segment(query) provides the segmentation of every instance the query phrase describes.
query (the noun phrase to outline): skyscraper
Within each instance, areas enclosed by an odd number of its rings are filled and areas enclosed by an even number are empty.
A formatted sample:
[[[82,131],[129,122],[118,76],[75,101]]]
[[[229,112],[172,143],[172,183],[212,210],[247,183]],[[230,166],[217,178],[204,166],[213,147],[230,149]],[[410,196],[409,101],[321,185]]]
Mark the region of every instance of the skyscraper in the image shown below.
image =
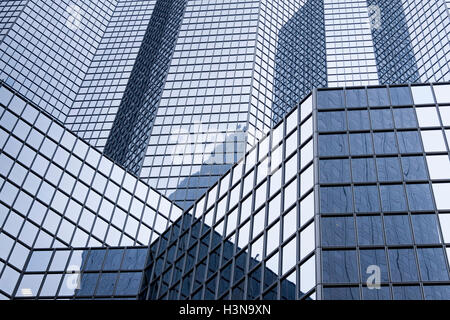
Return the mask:
[[[91,297],[169,299],[235,299],[448,298],[445,216],[446,177],[436,177],[436,166],[448,170],[448,84],[450,80],[449,9],[447,1],[307,0],[265,0],[231,1],[218,0],[62,1],[53,2],[8,0],[0,3],[0,54],[1,106],[0,239],[5,244],[0,255],[0,294],[4,297]],[[365,274],[371,265],[381,274],[380,287],[372,289]],[[73,286],[72,270],[74,266],[82,279]]]

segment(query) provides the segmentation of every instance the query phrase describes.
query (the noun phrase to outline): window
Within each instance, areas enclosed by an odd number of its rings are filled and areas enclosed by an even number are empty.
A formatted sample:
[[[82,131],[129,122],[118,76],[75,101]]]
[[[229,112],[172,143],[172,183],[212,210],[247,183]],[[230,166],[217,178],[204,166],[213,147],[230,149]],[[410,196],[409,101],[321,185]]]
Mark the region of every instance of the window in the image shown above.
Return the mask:
[[[319,160],[319,168],[320,178],[319,176],[320,183],[342,183],[350,181],[350,161],[347,159],[335,159],[331,160]],[[357,161],[362,159],[352,159]]]
[[[439,104],[444,103],[450,103],[450,85],[446,84],[441,84],[443,85],[435,85],[433,86],[436,97],[436,99]]]
[[[437,110],[435,107],[419,107],[421,108],[416,108],[416,111],[419,124],[420,127],[425,127],[440,126],[440,122],[438,117]]]
[[[424,148],[426,152],[440,152],[444,151],[445,152],[447,151],[442,133],[440,130],[429,130],[425,131],[421,131],[422,141],[423,139]]]
[[[344,106],[344,91],[342,90],[320,90],[317,94],[317,98],[318,100],[317,105],[319,109],[339,108],[343,108]]]
[[[450,183],[433,183],[432,186],[435,199],[438,210],[446,210],[450,209]],[[431,198],[426,200],[431,201]]]
[[[389,100],[387,93],[387,89],[385,88],[368,88],[367,91],[368,96],[369,106],[386,106],[390,105]]]
[[[352,111],[348,111],[348,122],[349,130],[368,130],[370,129],[369,116],[369,112],[366,110],[350,110]]]
[[[450,179],[450,163],[448,155],[437,155],[433,156],[426,156],[426,159],[431,180],[432,179]]]
[[[416,105],[427,104],[434,104],[434,101],[431,89],[429,86],[414,86],[412,87],[411,88],[414,102]]]
[[[403,187],[403,185],[380,185],[381,192],[382,206],[384,212],[399,211],[407,211],[407,208],[405,194]]]
[[[393,106],[404,105],[410,105],[413,103],[412,100],[410,90],[408,87],[390,87],[389,90],[390,92],[391,102]]]

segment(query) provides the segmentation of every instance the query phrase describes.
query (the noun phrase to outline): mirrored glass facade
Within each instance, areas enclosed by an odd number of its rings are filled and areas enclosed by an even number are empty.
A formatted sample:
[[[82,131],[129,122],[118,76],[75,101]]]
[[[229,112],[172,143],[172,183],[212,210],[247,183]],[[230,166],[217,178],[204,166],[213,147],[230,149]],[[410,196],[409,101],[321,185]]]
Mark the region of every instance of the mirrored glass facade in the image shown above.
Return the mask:
[[[293,110],[237,164],[225,175],[150,247],[142,298],[161,299],[448,299],[450,284],[448,264],[448,210],[450,206],[446,196],[450,183],[449,177],[448,120],[447,109],[450,105],[450,83],[419,86],[361,87],[316,90]]]
[[[8,296],[12,294],[13,285],[25,263],[31,249],[48,248],[147,245],[152,242],[174,221],[181,215],[182,210],[144,183],[76,136],[48,114],[2,84],[0,88],[0,150],[0,219],[1,265],[0,288],[2,295]]]
[[[449,158],[450,126],[449,0],[146,0],[80,1],[4,0],[0,5],[0,299],[450,299],[449,259],[450,249],[450,162]]]
[[[80,249],[36,249],[31,251],[19,280],[19,284],[13,294],[14,299],[106,299],[135,300],[139,291],[148,247],[135,247],[86,248]]]

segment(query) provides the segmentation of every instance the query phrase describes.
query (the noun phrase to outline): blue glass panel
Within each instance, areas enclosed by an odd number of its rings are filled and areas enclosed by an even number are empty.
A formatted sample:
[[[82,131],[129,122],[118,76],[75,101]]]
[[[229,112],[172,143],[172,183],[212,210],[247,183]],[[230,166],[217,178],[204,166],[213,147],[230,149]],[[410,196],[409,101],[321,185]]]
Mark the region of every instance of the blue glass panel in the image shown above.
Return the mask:
[[[339,287],[327,288],[327,287],[323,289],[324,299],[329,300],[358,300],[360,299],[359,292],[359,288],[357,287]]]
[[[319,163],[320,171],[319,169],[320,177],[320,183],[335,183],[350,182],[350,164],[348,159],[338,159],[336,160],[320,160]]]
[[[320,156],[333,156],[348,155],[348,144],[347,135],[343,134],[337,135],[319,135],[319,152]]]
[[[407,153],[422,152],[422,147],[419,135],[417,131],[407,131],[405,132],[397,132],[399,147],[401,153]]]
[[[425,210],[434,210],[434,205],[431,194],[430,189],[428,184],[406,184],[406,188],[410,210],[414,211]]]
[[[354,222],[353,217],[332,217],[328,218],[322,218],[321,221],[322,246],[354,246],[356,242]]]
[[[366,110],[350,110],[352,111],[348,111],[348,124],[349,130],[369,130],[370,128],[369,112]]]
[[[418,251],[419,264],[421,273],[422,281],[448,281],[449,279],[443,248],[419,248]]]
[[[432,286],[424,286],[424,292],[426,301],[427,300],[448,300],[450,295],[450,286],[448,285],[434,285]]]
[[[138,270],[143,268],[145,264],[146,253],[146,249],[141,249],[135,248],[137,249],[128,248],[126,251],[123,263],[121,269],[124,270],[130,270],[134,269]]]
[[[354,186],[355,198],[355,208],[356,212],[376,212],[380,211],[378,189],[376,186]]]
[[[402,177],[400,167],[399,159],[397,158],[376,158],[378,173],[378,177],[380,181],[398,181],[402,180]]]
[[[382,205],[383,211],[387,212],[392,211],[407,211],[406,199],[404,190],[403,185],[380,185],[381,193]]]
[[[351,187],[320,187],[320,207],[321,213],[348,213],[353,212],[352,196]]]
[[[438,229],[438,224],[437,219],[435,214],[418,214],[420,215],[414,214],[416,215],[412,215],[412,219],[413,227],[415,238],[415,242],[419,244],[431,244],[440,243],[440,239]]]
[[[422,296],[421,291],[419,286],[394,286],[393,289],[393,298],[396,300],[418,300],[422,299]]]
[[[343,90],[321,90],[317,92],[317,105],[319,109],[338,108],[343,108],[344,106],[344,97]]]
[[[101,250],[91,250],[87,259],[86,261],[86,258],[88,251],[83,251],[82,255],[85,262],[83,270],[92,271],[97,271],[101,270],[106,251],[107,250],[103,249]]]
[[[371,134],[369,133],[359,133],[357,134],[350,134],[350,146],[351,154],[354,155],[358,155],[373,154],[373,150],[371,138]]]
[[[389,88],[391,100],[392,105],[396,106],[401,105],[412,105],[413,103],[411,93],[409,87],[391,87]]]
[[[132,273],[122,273],[120,274],[116,290],[115,295],[137,295],[139,288],[140,280],[141,282],[142,273],[138,272],[134,272]]]
[[[378,154],[387,154],[398,153],[395,138],[395,134],[392,132],[378,132],[374,133],[374,140],[375,152]]]
[[[368,88],[367,91],[368,96],[369,106],[388,106],[390,105],[388,96],[386,88]]]
[[[402,167],[405,181],[418,180],[428,180],[427,169],[426,171],[425,161],[424,157],[421,156],[417,157],[401,157]]]
[[[383,232],[382,221],[380,216],[357,216],[358,236],[358,241],[360,245],[380,245],[384,244],[383,236]]]
[[[352,177],[354,182],[369,182],[376,181],[376,173],[375,162],[373,158],[357,158],[352,160]]]
[[[386,241],[388,245],[412,244],[412,238],[410,225],[408,215],[396,215],[392,216],[390,215],[384,217],[385,228],[386,236]]]
[[[416,261],[413,249],[389,249],[389,261],[391,273],[391,280],[397,282],[418,281],[418,273],[417,268]],[[395,299],[395,293],[394,296]]]
[[[112,295],[113,293],[117,275],[119,274],[115,273],[103,273],[99,281],[97,289],[95,293],[95,295]]]
[[[106,270],[119,270],[121,264],[124,251],[124,249],[110,249],[107,254],[107,256],[104,263],[103,269]]]
[[[332,131],[346,131],[346,126],[345,111],[341,111],[337,112],[319,112],[318,115],[318,125],[319,131],[323,132]]]
[[[412,108],[395,108],[393,111],[395,124],[396,128],[417,128],[418,125],[414,109]]]
[[[358,271],[357,264],[356,251],[352,250],[340,250],[338,251],[334,250],[332,251],[322,251],[323,265],[323,281],[326,283],[351,283],[358,282]]]
[[[82,275],[81,276],[80,285],[80,289],[76,291],[75,295],[80,296],[92,296],[96,287],[97,281],[99,274],[97,273],[86,273]]]
[[[374,109],[370,110],[370,115],[372,123],[372,128],[375,129],[390,129],[394,127],[392,115],[390,109]]]
[[[350,108],[363,107],[367,107],[367,98],[365,89],[347,89],[346,92],[346,98],[347,106]]]
[[[383,287],[378,288],[380,289],[374,288],[368,289],[370,288],[364,287],[363,286],[362,292],[364,301],[365,300],[389,300],[391,299],[390,288],[385,286]]]

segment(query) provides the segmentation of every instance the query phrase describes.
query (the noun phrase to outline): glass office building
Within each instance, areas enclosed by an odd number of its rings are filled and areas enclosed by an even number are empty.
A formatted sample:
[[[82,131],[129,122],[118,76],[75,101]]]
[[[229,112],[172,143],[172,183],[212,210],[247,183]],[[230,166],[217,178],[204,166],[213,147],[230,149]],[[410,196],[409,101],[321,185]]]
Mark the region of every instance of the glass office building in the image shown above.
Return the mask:
[[[173,0],[58,1],[54,2],[8,0],[0,4],[0,79],[63,122],[69,129],[185,209],[196,200],[297,103],[316,87],[325,87],[449,81],[449,4],[443,0],[424,1],[334,0],[279,0],[215,1]]]
[[[449,140],[450,22],[448,0],[391,0],[155,0],[73,1],[9,0],[0,2],[0,270],[0,298],[223,299],[429,299],[450,298],[446,247],[449,210],[446,202]],[[369,283],[377,278],[375,289]]]
[[[0,88],[0,149],[0,223],[1,227],[0,240],[0,261],[2,272],[0,279],[0,292],[2,297],[10,297],[32,249],[55,248],[147,245],[156,240],[165,229],[182,214],[182,209],[177,206],[72,133],[48,114],[2,84]]]
[[[450,83],[418,86],[379,86],[316,90],[297,106],[264,138],[252,149],[150,247],[142,297],[155,299],[450,299],[449,254],[450,164],[449,159]],[[372,268],[379,270],[377,288],[371,283]]]

